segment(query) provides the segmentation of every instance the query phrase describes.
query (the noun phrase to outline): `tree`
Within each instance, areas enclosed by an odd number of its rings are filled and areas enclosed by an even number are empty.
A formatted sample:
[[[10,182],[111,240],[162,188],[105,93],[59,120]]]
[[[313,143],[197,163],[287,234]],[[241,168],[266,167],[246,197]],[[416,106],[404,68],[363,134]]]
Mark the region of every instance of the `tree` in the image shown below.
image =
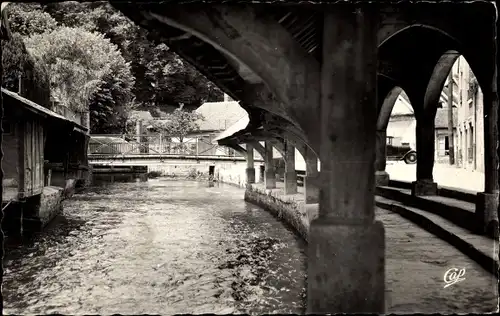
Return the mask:
[[[167,113],[178,107],[180,103],[184,103],[186,108],[195,109],[206,101],[217,101],[222,100],[223,94],[217,87],[202,75],[191,65],[182,61],[180,57],[174,53],[164,44],[154,43],[148,39],[148,31],[136,25],[106,1],[86,2],[67,1],[59,3],[50,3],[44,6],[44,11],[50,13],[55,20],[62,25],[72,27],[79,27],[91,31],[97,31],[101,33],[113,43],[119,47],[125,59],[130,63],[132,71],[136,79],[133,91],[138,103],[142,104],[144,108],[160,108]]]
[[[18,33],[13,33],[11,40],[2,40],[2,87],[15,92],[19,92],[19,85],[21,82],[21,95],[43,106],[50,107],[50,87],[47,69],[28,53],[22,38]]]
[[[58,27],[57,22],[50,14],[42,11],[42,5],[35,3],[13,3],[8,6],[9,27],[13,33],[17,33],[25,37],[28,37],[35,34],[40,34],[46,32],[50,32],[54,30]]]
[[[171,113],[166,115],[165,119],[159,120],[154,120],[150,122],[154,130],[168,136],[177,138],[181,144],[183,143],[185,136],[191,133],[200,130],[199,121],[205,119],[202,115],[194,111],[189,112],[182,109],[183,108],[178,108]]]
[[[26,41],[27,49],[44,64],[48,70],[53,95],[56,100],[76,111],[87,111],[95,93],[104,93],[100,100],[108,100],[107,105],[111,106],[128,102],[132,96],[131,89],[134,83],[134,79],[130,71],[130,66],[126,63],[117,47],[101,34],[92,32],[77,28],[62,27],[50,32],[31,36]],[[107,83],[108,89],[104,90]]]

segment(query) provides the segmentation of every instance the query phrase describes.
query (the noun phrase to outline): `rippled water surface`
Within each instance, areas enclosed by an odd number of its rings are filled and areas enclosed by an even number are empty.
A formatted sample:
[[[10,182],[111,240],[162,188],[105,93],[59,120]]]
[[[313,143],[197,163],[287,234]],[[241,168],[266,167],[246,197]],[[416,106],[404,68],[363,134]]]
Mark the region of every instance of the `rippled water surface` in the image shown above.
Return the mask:
[[[267,212],[243,201],[244,190],[221,184],[211,187],[205,182],[178,181],[155,179],[144,182],[106,183],[95,186],[65,202],[63,214],[32,242],[13,250],[4,260],[4,314],[44,314],[51,313],[74,314],[206,313],[303,313],[305,287],[305,244]]]

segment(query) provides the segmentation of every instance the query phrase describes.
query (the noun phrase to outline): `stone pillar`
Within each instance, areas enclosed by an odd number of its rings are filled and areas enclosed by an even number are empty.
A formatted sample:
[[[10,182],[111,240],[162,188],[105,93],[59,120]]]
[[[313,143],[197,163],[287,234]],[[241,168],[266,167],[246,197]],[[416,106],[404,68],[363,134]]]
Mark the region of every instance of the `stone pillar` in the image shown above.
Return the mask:
[[[297,194],[297,176],[295,168],[295,148],[289,141],[285,141],[285,173],[284,177],[285,187],[285,194]]]
[[[416,126],[416,148],[417,154],[416,181],[412,182],[412,195],[417,196],[424,196],[437,195],[437,184],[433,180],[433,172],[435,149],[435,119],[436,109],[431,108],[431,113],[426,113],[429,115],[416,116],[417,121]]]
[[[497,152],[498,140],[498,100],[496,97],[496,78],[494,79],[491,91],[483,91],[484,107],[484,161],[485,187],[484,192],[477,192],[476,209],[476,215],[478,228],[479,232],[495,236],[498,236],[498,232],[499,220],[498,216],[499,194],[498,171],[499,173]]]
[[[264,178],[265,188],[268,189],[272,189],[276,188],[276,180],[275,171],[273,163],[273,149],[272,145],[270,141],[266,141],[265,144],[265,173]]]
[[[319,186],[317,182],[319,177],[318,166],[318,159],[315,153],[308,147],[306,147],[306,152],[304,157],[306,166],[306,176],[304,180],[305,202],[307,204],[314,204],[319,203]]]
[[[255,177],[254,158],[254,150],[252,145],[248,144],[246,145],[247,157],[247,163],[246,174],[247,184],[250,184],[255,183]]]
[[[259,183],[263,183],[265,182],[264,177],[265,179],[265,165],[260,165],[259,168]]]
[[[321,150],[320,155],[321,169],[319,217],[311,222],[309,236],[307,313],[321,314],[348,313],[373,313],[380,314],[385,312],[385,241],[383,223],[374,220],[375,152],[375,139],[377,115],[377,45],[378,15],[375,6],[347,6],[334,6],[325,13],[323,48],[323,61],[321,73]]]
[[[375,180],[376,186],[388,186],[390,177],[386,170],[386,130],[377,130],[376,135],[376,145],[375,176]]]

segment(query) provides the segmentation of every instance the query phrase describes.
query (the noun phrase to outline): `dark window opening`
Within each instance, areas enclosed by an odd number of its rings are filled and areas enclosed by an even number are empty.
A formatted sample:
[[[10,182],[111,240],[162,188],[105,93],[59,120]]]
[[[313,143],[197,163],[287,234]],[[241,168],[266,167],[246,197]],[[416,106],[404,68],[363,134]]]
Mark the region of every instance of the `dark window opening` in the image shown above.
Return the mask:
[[[445,147],[444,145],[445,149],[444,147],[445,151],[445,155],[449,155],[449,137],[447,136],[444,137],[445,141]]]
[[[2,120],[2,124],[3,134],[11,134],[12,132],[11,123],[5,120]]]

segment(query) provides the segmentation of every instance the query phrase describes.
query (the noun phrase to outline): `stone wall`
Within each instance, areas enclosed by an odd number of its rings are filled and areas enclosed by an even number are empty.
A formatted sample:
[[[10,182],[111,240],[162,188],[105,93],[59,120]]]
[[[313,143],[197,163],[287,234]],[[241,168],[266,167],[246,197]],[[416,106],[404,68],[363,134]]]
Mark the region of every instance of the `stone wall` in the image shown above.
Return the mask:
[[[42,223],[42,226],[44,226],[50,222],[54,217],[62,211],[63,189],[59,187],[44,187],[43,191],[41,195],[40,204],[38,211],[38,217]]]
[[[304,240],[308,241],[309,221],[309,217],[304,207],[303,203],[298,203],[292,200],[288,201],[273,195],[271,192],[267,193],[258,189],[254,186],[248,185],[245,192],[245,201],[259,206],[268,211],[289,226],[299,234]]]
[[[244,188],[246,185],[246,169],[247,165],[246,161],[200,161],[199,163],[196,162],[190,163],[164,164],[148,165],[148,172],[159,172],[162,176],[181,177],[186,177],[192,173],[199,173],[204,176],[208,176],[210,166],[214,166],[214,180],[238,186]],[[255,164],[256,182],[260,181],[259,169],[260,163],[256,162]]]
[[[39,232],[55,217],[62,212],[63,207],[62,202],[64,198],[63,188],[50,186],[48,187],[44,187],[42,193],[38,195],[30,197],[23,203],[17,203],[11,211],[14,218],[22,214],[22,227],[23,233]]]
[[[206,162],[200,161],[200,163],[190,163],[168,164],[164,164],[148,165],[148,172],[159,172],[162,176],[183,177],[187,177],[194,170],[203,174],[208,174],[209,170],[210,162]]]
[[[246,186],[246,169],[247,165],[245,161],[241,162],[226,162],[220,163],[215,165],[215,179],[220,182],[231,184],[243,188]]]

